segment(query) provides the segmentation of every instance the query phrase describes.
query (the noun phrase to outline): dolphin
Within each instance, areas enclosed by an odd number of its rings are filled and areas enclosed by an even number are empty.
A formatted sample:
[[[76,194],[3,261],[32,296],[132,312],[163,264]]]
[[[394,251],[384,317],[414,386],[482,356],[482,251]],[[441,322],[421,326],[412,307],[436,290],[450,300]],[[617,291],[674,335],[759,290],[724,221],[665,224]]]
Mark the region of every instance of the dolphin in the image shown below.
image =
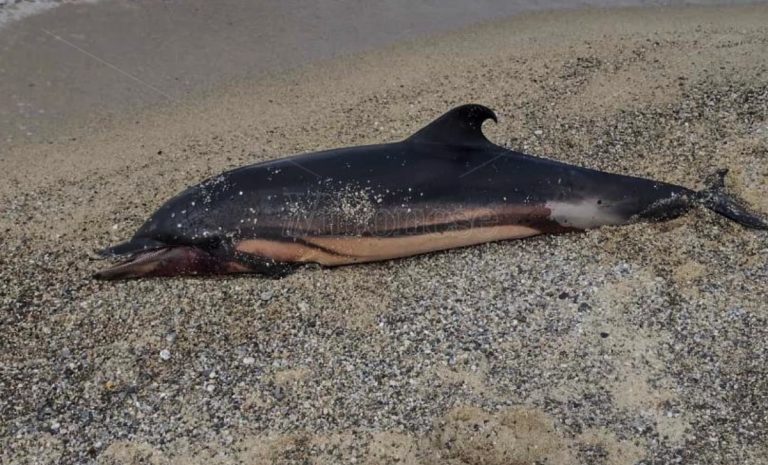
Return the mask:
[[[456,107],[401,142],[344,148],[299,155],[256,164],[228,171],[187,189],[161,206],[128,241],[100,251],[102,257],[124,257],[125,261],[95,274],[98,279],[237,273],[258,273],[275,277],[283,276],[301,264],[314,263],[327,267],[392,259],[488,242],[522,238],[541,234],[580,231],[603,226],[672,219],[697,206],[706,207],[749,228],[768,230],[768,222],[750,212],[724,191],[724,171],[717,172],[708,188],[701,191],[653,180],[598,171],[513,151],[490,142],[482,133],[483,121],[497,119],[493,111],[482,105],[472,104]]]

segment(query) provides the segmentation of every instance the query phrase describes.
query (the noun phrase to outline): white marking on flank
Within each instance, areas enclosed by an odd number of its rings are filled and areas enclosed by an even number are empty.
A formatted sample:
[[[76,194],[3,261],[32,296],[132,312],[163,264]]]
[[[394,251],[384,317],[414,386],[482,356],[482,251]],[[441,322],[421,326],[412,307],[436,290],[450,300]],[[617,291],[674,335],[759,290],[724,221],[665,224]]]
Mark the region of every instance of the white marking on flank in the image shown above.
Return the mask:
[[[598,199],[595,198],[591,199],[585,199],[578,202],[565,202],[551,201],[547,202],[545,206],[551,211],[550,217],[560,225],[583,229],[588,229],[606,225],[614,225],[621,224],[626,222],[624,218],[614,212],[613,209],[603,204],[598,204]]]

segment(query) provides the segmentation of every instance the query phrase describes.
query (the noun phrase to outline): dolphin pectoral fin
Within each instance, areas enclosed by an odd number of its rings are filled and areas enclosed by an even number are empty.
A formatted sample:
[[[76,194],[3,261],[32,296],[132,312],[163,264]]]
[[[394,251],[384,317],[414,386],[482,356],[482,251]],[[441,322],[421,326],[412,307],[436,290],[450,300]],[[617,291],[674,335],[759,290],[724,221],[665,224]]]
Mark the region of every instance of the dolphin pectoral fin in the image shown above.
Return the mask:
[[[709,183],[709,187],[697,193],[697,200],[704,206],[719,214],[736,222],[748,228],[764,230],[768,230],[768,221],[753,213],[739,201],[726,193],[724,180],[729,170],[720,170],[708,178]]]
[[[478,104],[468,104],[454,108],[441,116],[408,138],[407,141],[427,143],[437,143],[451,145],[475,145],[492,144],[482,133],[482,123],[489,118],[496,122],[497,118],[493,110]]]

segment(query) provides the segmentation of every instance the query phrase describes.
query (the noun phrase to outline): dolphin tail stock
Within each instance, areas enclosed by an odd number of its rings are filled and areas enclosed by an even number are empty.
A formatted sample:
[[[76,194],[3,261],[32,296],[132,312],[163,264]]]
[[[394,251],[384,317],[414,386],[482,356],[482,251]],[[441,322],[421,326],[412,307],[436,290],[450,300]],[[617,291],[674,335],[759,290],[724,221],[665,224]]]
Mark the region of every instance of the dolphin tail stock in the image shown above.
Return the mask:
[[[738,200],[726,193],[725,182],[725,177],[728,173],[728,169],[721,169],[708,177],[707,180],[708,187],[703,190],[696,193],[695,199],[702,205],[711,210],[748,228],[763,230],[768,230],[768,221],[753,213]]]

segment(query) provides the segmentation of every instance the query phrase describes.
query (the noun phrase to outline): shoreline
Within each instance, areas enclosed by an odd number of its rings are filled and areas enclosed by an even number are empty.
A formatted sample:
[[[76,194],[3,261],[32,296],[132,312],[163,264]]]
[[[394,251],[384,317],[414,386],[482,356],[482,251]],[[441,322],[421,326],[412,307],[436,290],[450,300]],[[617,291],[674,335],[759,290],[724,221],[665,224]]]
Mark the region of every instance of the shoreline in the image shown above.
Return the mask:
[[[8,25],[5,31],[0,30],[0,40],[12,45],[0,51],[2,84],[0,88],[0,127],[6,146],[47,141],[58,132],[100,125],[109,120],[124,121],[124,113],[133,114],[149,113],[177,101],[193,102],[201,96],[240,81],[293,73],[298,69],[389,48],[404,43],[428,42],[429,38],[521,18],[537,22],[537,15],[577,13],[581,11],[553,2],[551,10],[539,10],[540,6],[496,1],[460,20],[447,13],[438,14],[429,9],[414,12],[410,26],[397,33],[400,17],[388,26],[367,17],[375,14],[376,8],[365,16],[355,33],[363,36],[360,45],[350,45],[352,30],[335,32],[332,23],[341,19],[325,18],[335,10],[328,5],[319,9],[315,18],[310,10],[294,17],[277,5],[265,4],[262,10],[245,6],[250,2],[238,0],[220,11],[201,0],[192,0],[187,7],[169,7],[154,2],[138,3],[131,7],[121,2],[88,1],[59,3],[56,8]],[[581,3],[582,10],[595,12],[628,9],[652,9],[660,7],[627,0],[619,5],[601,6],[598,0]],[[210,35],[208,44],[178,40],[188,33],[185,28],[200,28]],[[260,29],[275,51],[262,51],[260,46],[250,47],[245,38],[260,39],[259,34],[251,38],[251,29]],[[255,14],[259,21],[246,27],[236,20],[239,16]],[[330,21],[329,26],[306,29],[310,18],[314,21]],[[386,17],[394,15],[395,5],[378,12]],[[311,45],[323,40],[329,41],[329,49]],[[210,26],[199,23],[204,15],[212,17]],[[221,49],[219,53],[207,52],[206,48]],[[697,8],[687,5],[666,8]],[[286,21],[284,29],[273,29]],[[719,8],[715,4],[703,8]],[[451,7],[437,10],[449,12]]]

